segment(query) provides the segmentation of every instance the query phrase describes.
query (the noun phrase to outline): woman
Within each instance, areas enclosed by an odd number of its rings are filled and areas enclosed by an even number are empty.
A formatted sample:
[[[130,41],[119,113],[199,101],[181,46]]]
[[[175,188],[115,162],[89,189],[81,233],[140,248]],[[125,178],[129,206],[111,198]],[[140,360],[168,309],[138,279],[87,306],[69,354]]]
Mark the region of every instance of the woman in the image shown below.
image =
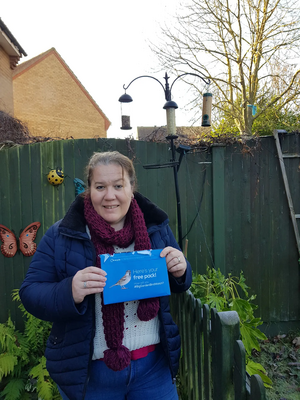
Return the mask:
[[[102,304],[102,293],[106,283],[106,273],[101,267],[99,254],[127,252],[149,249],[162,249],[160,256],[166,258],[171,290],[178,293],[187,290],[191,283],[191,268],[180,249],[168,225],[167,215],[142,195],[135,191],[136,179],[134,168],[130,159],[117,152],[108,152],[93,154],[87,167],[87,178],[88,188],[82,196],[77,196],[64,218],[53,225],[41,240],[20,290],[20,297],[26,309],[40,319],[52,321],[53,325],[46,347],[47,369],[58,386],[63,398],[71,400],[94,399],[125,400],[173,400],[178,399],[175,382],[180,352],[180,339],[178,330],[170,314],[168,296],[157,298],[106,305]]]

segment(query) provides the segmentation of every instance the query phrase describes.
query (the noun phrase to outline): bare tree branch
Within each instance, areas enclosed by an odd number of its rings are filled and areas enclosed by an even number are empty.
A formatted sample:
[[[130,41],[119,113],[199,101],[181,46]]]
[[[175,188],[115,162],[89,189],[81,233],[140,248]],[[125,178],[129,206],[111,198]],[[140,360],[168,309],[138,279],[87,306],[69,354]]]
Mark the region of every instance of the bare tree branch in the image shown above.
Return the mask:
[[[299,45],[300,33],[300,7],[297,0],[227,0],[192,0],[184,7],[184,15],[176,15],[176,25],[162,28],[162,43],[151,46],[164,68],[173,69],[179,74],[187,72],[193,72],[203,75],[212,80],[214,95],[214,108],[224,113],[225,109],[235,121],[240,132],[250,134],[253,122],[257,118],[269,108],[280,103],[280,108],[287,106],[291,102],[297,102],[300,95],[300,85],[299,72],[294,65],[288,63],[289,71],[282,76],[274,72],[274,67],[277,63],[283,67],[287,59],[291,60],[300,57]],[[259,99],[269,99],[257,115],[253,116],[251,110],[247,105],[254,105]],[[188,82],[195,93],[195,100],[191,102],[195,110],[199,108],[201,91],[196,84]],[[270,91],[271,85],[275,78],[281,84],[277,86],[276,93]]]

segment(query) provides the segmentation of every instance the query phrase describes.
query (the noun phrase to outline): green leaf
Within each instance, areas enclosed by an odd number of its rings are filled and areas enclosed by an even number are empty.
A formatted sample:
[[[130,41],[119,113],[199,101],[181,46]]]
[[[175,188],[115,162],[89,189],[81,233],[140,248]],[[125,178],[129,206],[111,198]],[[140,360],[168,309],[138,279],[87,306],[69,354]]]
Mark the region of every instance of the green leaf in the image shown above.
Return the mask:
[[[39,361],[39,362],[36,366],[31,369],[30,374],[33,378],[37,378],[37,391],[40,397],[44,400],[52,400],[53,398],[52,396],[53,384],[51,380],[48,372],[46,368],[46,359],[43,355]]]
[[[265,387],[270,388],[271,388],[273,383],[271,379],[266,375],[266,371],[264,367],[259,363],[254,362],[253,360],[249,359],[246,365],[246,370],[249,375],[259,374],[263,381]]]
[[[252,320],[253,316],[253,313],[252,308],[249,302],[246,300],[240,298],[236,298],[232,300],[231,305],[232,310],[236,311],[238,313],[241,320],[247,320],[251,318]]]
[[[224,308],[226,304],[226,302],[223,298],[212,293],[208,296],[207,303],[208,305],[209,303],[210,308],[216,308],[218,312],[222,311]]]
[[[37,386],[38,396],[44,400],[53,400],[52,391],[53,385],[50,381],[46,381],[44,380],[40,382],[38,382]]]
[[[249,327],[249,329],[252,328],[252,333],[257,339],[262,340],[267,340],[267,339],[266,335],[257,328],[255,328],[255,324],[251,321],[247,323],[244,323],[244,325]]]
[[[250,319],[249,324],[253,324],[252,325],[257,327],[257,326],[262,324],[264,322],[260,319],[262,318],[255,318],[251,320]]]
[[[49,375],[46,369],[46,360],[44,356],[40,358],[39,362],[36,366],[31,369],[29,374],[34,378],[40,379],[38,378],[44,378],[45,375]]]
[[[5,400],[17,400],[21,399],[21,395],[24,391],[25,383],[23,379],[17,378],[12,378],[1,393],[0,392],[0,397],[5,398]]]
[[[238,284],[239,285],[247,297],[248,297],[248,293],[247,289],[250,289],[249,286],[247,286],[245,282],[246,280],[243,274],[243,270],[242,272],[241,270]]]
[[[265,374],[266,374],[266,371],[264,367],[259,363],[253,361],[252,359],[248,358],[246,364],[251,372],[250,376],[251,375],[255,374],[259,370]]]
[[[260,339],[265,336],[259,329],[255,328],[250,324],[245,323],[241,323],[240,326],[240,330],[242,338],[243,343],[248,354],[251,354],[252,349],[256,349],[256,350],[260,351],[260,347],[257,339]]]
[[[3,353],[5,354],[0,354],[0,383],[2,380],[3,376],[8,376],[14,369],[15,364],[16,366],[17,361],[17,357],[13,355],[8,353]]]

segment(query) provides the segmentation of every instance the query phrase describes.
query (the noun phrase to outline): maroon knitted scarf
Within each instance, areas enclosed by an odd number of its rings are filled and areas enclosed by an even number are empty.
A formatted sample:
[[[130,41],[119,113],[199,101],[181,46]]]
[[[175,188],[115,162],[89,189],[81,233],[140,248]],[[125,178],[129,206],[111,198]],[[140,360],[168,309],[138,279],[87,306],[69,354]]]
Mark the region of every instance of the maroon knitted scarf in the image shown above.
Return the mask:
[[[89,197],[85,197],[84,204],[84,215],[91,234],[91,239],[96,249],[97,255],[110,253],[112,255],[114,252],[113,244],[126,249],[134,240],[135,243],[134,250],[146,250],[151,249],[151,245],[143,215],[135,199],[133,199],[129,208],[125,221],[124,226],[121,230],[117,231],[108,224],[95,210]],[[104,363],[111,369],[115,371],[119,371],[124,369],[130,364],[131,356],[129,349],[122,345],[124,333],[124,303],[120,303],[104,305],[102,296],[102,308],[104,332],[108,349],[104,351]],[[159,302],[158,298],[144,299],[139,302],[137,313],[138,318],[142,321],[148,321],[152,319],[157,315],[159,308]],[[97,257],[97,266],[101,268],[100,261],[100,257]]]

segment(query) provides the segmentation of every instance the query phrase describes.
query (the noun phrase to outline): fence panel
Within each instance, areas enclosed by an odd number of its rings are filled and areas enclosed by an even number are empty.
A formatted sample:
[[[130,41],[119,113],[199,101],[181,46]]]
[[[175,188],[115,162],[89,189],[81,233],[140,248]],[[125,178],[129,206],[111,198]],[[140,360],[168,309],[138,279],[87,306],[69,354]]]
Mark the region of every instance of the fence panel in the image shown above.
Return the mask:
[[[299,295],[300,273],[297,250],[273,137],[265,137],[258,140],[250,140],[245,143],[230,143],[225,145],[200,148],[184,156],[178,173],[184,243],[188,238],[187,255],[195,273],[205,273],[208,265],[219,269],[226,275],[230,273],[238,275],[242,269],[248,285],[257,296],[256,302],[259,307],[257,314],[271,327],[273,322],[277,330],[286,329],[284,323],[300,325],[300,299]],[[171,159],[169,144],[113,139],[81,139],[33,144],[0,150],[0,223],[15,231],[16,235],[30,223],[36,221],[42,222],[36,238],[37,244],[49,226],[62,217],[75,197],[74,177],[84,180],[84,168],[93,151],[118,150],[131,158],[136,168],[139,190],[168,213],[172,230],[177,234],[175,187],[172,168],[154,169],[144,169],[145,164],[163,164]],[[10,260],[0,253],[0,302],[4,305],[0,310],[0,321],[6,320],[9,312],[18,323],[18,311],[10,299],[11,290],[19,287],[31,260],[19,253]],[[300,194],[300,184],[297,158],[288,160],[286,167],[295,207]],[[300,134],[281,135],[283,152],[300,153]],[[63,185],[56,188],[48,185],[47,176],[49,170],[61,166],[66,175]]]

